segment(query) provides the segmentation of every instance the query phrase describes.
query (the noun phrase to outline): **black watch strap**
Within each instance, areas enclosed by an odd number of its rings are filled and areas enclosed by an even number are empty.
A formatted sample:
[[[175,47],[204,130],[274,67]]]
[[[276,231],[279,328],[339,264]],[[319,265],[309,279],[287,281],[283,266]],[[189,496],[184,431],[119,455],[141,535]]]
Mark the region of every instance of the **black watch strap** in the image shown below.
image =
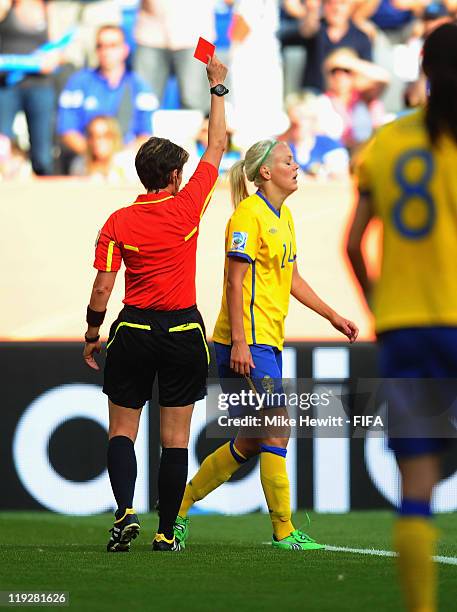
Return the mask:
[[[93,337],[88,337],[86,333],[84,337],[86,343],[96,343],[100,339],[100,335],[99,334]]]

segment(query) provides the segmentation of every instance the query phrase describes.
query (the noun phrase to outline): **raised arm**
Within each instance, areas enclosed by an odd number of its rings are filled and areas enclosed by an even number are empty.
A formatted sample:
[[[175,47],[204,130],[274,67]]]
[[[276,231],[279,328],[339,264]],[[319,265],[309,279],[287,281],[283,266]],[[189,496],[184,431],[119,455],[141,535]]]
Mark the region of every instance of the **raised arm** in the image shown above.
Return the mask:
[[[409,10],[413,12],[416,16],[420,16],[426,7],[430,4],[430,0],[392,0],[392,5],[396,8],[400,10]]]
[[[382,1],[380,0],[357,0],[352,17],[354,21],[361,22],[368,20],[374,15]],[[428,4],[430,4],[430,0],[392,0],[391,3],[393,7],[399,10],[412,11],[416,16],[420,16]]]
[[[377,10],[380,4],[381,4],[381,0],[365,0],[361,1],[359,0],[355,3],[355,7],[352,15],[352,19],[357,22],[362,22],[370,19]]]
[[[215,94],[211,94],[211,103],[208,132],[208,146],[201,160],[207,162],[218,168],[226,146],[226,133],[225,110],[224,96],[219,96]],[[227,72],[227,67],[219,61],[217,57],[213,56],[209,61],[207,67],[207,75],[210,89],[218,85],[223,85]]]
[[[321,0],[305,0],[305,8],[306,12],[301,22],[299,27],[301,35],[306,38],[310,38],[314,36],[318,31],[320,27],[321,11]]]
[[[306,10],[304,4],[301,0],[283,0],[283,7],[287,14],[292,17],[296,19],[301,19],[305,16]]]
[[[100,327],[102,323],[106,309],[116,278],[117,272],[108,272],[98,271],[94,282],[90,299],[87,319],[88,325],[85,338],[96,338],[99,334]],[[100,369],[94,357],[94,353],[99,353],[101,349],[101,343],[99,339],[94,342],[86,342],[83,351],[83,358],[87,365],[96,370]]]

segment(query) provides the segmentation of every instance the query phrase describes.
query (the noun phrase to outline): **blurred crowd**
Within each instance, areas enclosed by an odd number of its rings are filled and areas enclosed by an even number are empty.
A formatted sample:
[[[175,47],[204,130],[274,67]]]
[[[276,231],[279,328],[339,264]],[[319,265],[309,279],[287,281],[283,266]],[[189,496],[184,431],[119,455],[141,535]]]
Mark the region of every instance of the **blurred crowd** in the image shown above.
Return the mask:
[[[203,64],[192,57],[199,36],[216,43],[218,56],[229,66],[226,152],[220,172],[225,172],[247,147],[260,138],[275,137],[288,142],[307,180],[338,180],[348,176],[351,156],[376,128],[426,101],[426,82],[420,70],[421,43],[431,30],[457,16],[457,0],[190,0],[0,0],[0,180],[25,179],[35,176],[71,175],[116,184],[135,183],[134,156],[140,144],[152,134],[172,139],[190,152],[189,175],[206,145],[210,98]]]

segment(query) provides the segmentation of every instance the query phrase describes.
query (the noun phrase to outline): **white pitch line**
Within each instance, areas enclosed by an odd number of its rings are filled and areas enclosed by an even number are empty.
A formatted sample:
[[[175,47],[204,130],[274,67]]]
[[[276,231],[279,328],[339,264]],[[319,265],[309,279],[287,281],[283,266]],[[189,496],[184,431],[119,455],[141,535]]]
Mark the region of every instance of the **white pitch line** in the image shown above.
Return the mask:
[[[336,552],[348,552],[357,554],[361,554],[377,556],[396,557],[397,553],[391,551],[372,549],[359,549],[346,547],[342,547],[330,546],[326,545],[324,549]],[[433,560],[438,563],[453,565],[457,565],[457,557],[439,556],[434,556]]]
[[[325,549],[330,551],[337,552],[347,552],[357,554],[370,555],[375,556],[396,557],[397,555],[395,552],[391,551],[372,549],[360,549],[354,548],[325,545]]]
[[[335,546],[325,545],[325,550],[336,552],[347,552],[357,554],[376,556],[389,557],[396,557],[398,554],[392,551],[372,549],[361,549],[346,547],[341,547]],[[439,556],[434,556],[433,559],[437,563],[453,565],[457,565],[457,557]],[[263,542],[263,544],[271,544],[271,542]]]

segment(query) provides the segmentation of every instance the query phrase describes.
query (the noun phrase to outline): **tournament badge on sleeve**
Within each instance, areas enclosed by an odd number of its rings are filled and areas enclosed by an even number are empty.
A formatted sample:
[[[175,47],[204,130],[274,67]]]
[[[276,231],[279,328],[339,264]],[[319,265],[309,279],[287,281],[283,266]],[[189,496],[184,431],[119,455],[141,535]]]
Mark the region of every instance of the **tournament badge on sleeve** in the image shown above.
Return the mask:
[[[246,248],[248,233],[244,232],[234,231],[232,237],[232,241],[230,251],[235,252],[244,252]]]

